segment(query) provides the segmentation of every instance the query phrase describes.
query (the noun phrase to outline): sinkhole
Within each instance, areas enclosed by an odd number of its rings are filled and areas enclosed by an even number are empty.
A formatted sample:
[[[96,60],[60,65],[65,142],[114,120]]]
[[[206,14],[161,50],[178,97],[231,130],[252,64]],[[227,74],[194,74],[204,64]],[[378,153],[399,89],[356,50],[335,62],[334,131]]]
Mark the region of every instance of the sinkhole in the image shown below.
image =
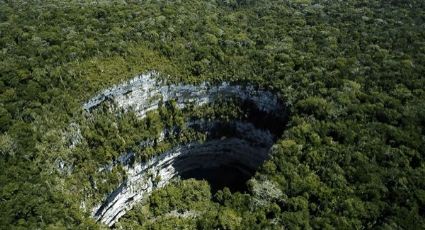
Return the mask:
[[[123,112],[131,110],[137,113],[140,119],[144,118],[149,111],[155,111],[159,105],[173,100],[179,109],[191,108],[211,104],[230,99],[242,112],[243,116],[226,119],[212,119],[208,117],[188,117],[185,123],[186,128],[205,134],[205,139],[176,144],[167,150],[157,154],[147,160],[126,165],[126,179],[97,206],[93,210],[93,217],[97,220],[111,226],[135,204],[144,200],[153,190],[163,187],[176,178],[204,180],[208,181],[213,193],[225,187],[229,188],[232,192],[247,192],[246,182],[253,177],[258,169],[269,157],[271,147],[283,132],[288,116],[284,104],[277,95],[269,91],[248,85],[237,85],[226,83],[215,85],[204,83],[199,85],[167,84],[158,80],[156,73],[148,73],[137,77],[129,81],[105,90],[84,104],[83,108],[89,113],[104,102],[113,104],[113,108]],[[141,142],[141,146],[148,146],[178,134],[179,130],[164,130],[160,138],[156,137],[152,140]],[[132,157],[127,153],[123,159],[128,159]]]

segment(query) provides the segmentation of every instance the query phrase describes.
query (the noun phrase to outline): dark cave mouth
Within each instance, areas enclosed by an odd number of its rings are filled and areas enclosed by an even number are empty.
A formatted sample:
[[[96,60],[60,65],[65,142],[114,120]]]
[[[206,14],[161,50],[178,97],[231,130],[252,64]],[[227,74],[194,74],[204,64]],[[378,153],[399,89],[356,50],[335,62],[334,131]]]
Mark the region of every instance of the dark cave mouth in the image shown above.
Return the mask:
[[[175,171],[175,176],[181,179],[189,179],[204,180],[208,182],[211,188],[212,194],[227,187],[232,192],[247,192],[246,182],[253,177],[258,169],[269,157],[270,150],[276,139],[276,133],[262,127],[258,127],[250,121],[233,121],[224,123],[218,122],[213,125],[209,124],[208,130],[209,134],[208,139],[204,142],[182,146],[170,150],[170,152],[182,152],[172,160],[171,164]],[[200,130],[206,125],[201,125],[196,128]]]
[[[285,126],[281,125],[287,123],[287,115],[285,112],[279,113],[270,113],[259,110],[254,104],[247,101],[242,101],[239,105],[242,110],[245,111],[246,117],[242,120],[220,121],[215,123],[210,121],[194,122],[189,127],[195,130],[208,133],[206,142],[185,149],[186,153],[178,156],[172,164],[176,171],[176,176],[183,180],[188,179],[204,180],[208,182],[213,194],[226,187],[232,192],[239,192],[243,193],[248,192],[247,183],[255,174],[259,168],[269,157],[271,147],[275,142],[277,137],[282,134]]]
[[[180,178],[184,180],[187,179],[205,180],[209,183],[212,193],[214,194],[218,191],[224,189],[226,186],[232,192],[247,192],[247,186],[246,182],[255,174],[255,170],[247,169],[241,170],[237,163],[232,164],[221,165],[216,167],[204,168],[197,168],[184,172],[180,174]]]

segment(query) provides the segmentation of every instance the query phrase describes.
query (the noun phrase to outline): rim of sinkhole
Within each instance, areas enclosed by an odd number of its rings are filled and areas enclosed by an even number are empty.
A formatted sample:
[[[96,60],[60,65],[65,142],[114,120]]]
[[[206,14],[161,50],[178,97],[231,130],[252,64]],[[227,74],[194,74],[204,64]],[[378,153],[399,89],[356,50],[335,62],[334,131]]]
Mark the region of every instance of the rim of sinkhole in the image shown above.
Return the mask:
[[[169,84],[160,78],[158,72],[149,72],[104,90],[82,105],[87,117],[94,119],[99,111],[116,116],[131,113],[138,119],[151,121],[153,114],[167,114],[167,119],[159,120],[163,124],[155,135],[141,140],[137,143],[137,147],[151,153],[143,156],[131,150],[125,151],[110,163],[99,168],[99,172],[110,172],[116,167],[122,167],[126,175],[125,179],[97,205],[92,210],[93,218],[109,226],[114,225],[127,211],[147,197],[153,190],[163,187],[176,178],[186,179],[191,178],[208,180],[213,192],[228,186],[231,191],[245,192],[246,182],[254,175],[256,171],[268,158],[272,145],[281,135],[288,120],[288,113],[284,103],[277,94],[248,84],[239,85],[226,83],[212,84],[205,82],[197,85],[183,84]],[[162,144],[167,147],[158,148]]]

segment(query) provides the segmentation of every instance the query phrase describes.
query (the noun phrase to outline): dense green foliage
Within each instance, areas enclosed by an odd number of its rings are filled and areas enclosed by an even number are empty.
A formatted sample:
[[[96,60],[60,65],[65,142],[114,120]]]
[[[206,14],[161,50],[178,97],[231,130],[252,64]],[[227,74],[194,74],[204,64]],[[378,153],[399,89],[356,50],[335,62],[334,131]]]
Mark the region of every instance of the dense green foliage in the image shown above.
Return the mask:
[[[425,2],[418,0],[404,1],[390,0],[349,0],[345,1],[297,0],[138,1],[48,1],[0,0],[0,228],[17,229],[100,228],[80,205],[86,199],[89,206],[113,188],[124,176],[118,166],[108,175],[98,173],[97,169],[140,141],[156,133],[162,127],[181,123],[182,114],[171,107],[150,115],[147,120],[138,120],[130,113],[118,118],[99,111],[94,120],[84,114],[80,105],[97,91],[147,70],[155,70],[168,75],[170,81],[199,82],[204,80],[215,81],[248,82],[277,92],[286,103],[292,115],[284,133],[272,151],[272,157],[249,184],[249,194],[231,193],[227,189],[211,195],[207,183],[192,180],[179,182],[157,191],[144,203],[127,215],[120,224],[125,227],[157,228],[175,226],[194,228],[258,229],[267,227],[355,229],[359,228],[406,229],[421,229],[425,224],[425,78]],[[71,123],[79,123],[85,142],[70,150],[67,135],[72,129]],[[66,161],[72,168],[72,174],[57,170],[58,161]],[[94,189],[93,177],[106,179]],[[215,114],[206,108],[204,113]]]

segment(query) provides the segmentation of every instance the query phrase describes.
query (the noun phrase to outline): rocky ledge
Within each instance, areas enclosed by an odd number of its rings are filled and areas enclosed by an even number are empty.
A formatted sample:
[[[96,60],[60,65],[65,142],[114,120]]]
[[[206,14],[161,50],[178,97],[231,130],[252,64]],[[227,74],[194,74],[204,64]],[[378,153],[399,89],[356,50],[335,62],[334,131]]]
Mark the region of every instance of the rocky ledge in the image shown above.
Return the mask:
[[[112,101],[118,107],[126,111],[131,108],[135,110],[141,117],[145,116],[147,112],[158,109],[160,102],[164,102],[172,100],[176,100],[178,108],[183,108],[190,104],[197,106],[216,101],[217,100],[230,97],[254,103],[259,110],[265,112],[282,112],[284,106],[275,94],[264,90],[259,90],[250,85],[240,86],[242,85],[232,85],[228,83],[223,83],[220,85],[211,85],[205,82],[199,85],[171,84],[166,84],[165,82],[158,80],[158,73],[154,72],[140,75],[124,83],[112,87],[101,92],[88,101],[83,106],[84,110],[90,111],[106,101]]]

